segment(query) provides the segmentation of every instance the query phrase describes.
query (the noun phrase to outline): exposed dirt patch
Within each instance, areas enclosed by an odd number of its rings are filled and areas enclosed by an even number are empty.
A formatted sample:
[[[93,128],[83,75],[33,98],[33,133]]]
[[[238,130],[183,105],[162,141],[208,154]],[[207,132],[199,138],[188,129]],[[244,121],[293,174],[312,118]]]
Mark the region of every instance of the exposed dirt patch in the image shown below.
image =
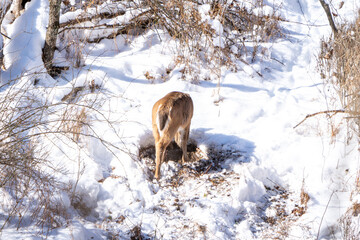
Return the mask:
[[[167,148],[164,162],[173,161],[179,162],[181,159],[182,155],[182,151],[180,147],[173,141],[172,141]],[[203,157],[201,153],[200,154],[200,150],[195,143],[191,142],[187,145],[188,156],[190,160],[190,162],[193,162],[197,161]],[[153,160],[153,163],[156,156],[155,146],[154,145],[150,145],[145,147],[141,147],[139,151],[139,159],[144,159],[148,158]]]
[[[187,153],[190,160],[180,167],[170,181],[177,185],[184,181],[184,178],[194,177],[198,177],[211,172],[220,172],[225,167],[224,164],[228,159],[240,159],[243,157],[243,153],[235,149],[223,149],[222,146],[209,146],[205,152],[199,148],[195,142],[190,140],[187,146]],[[138,158],[148,167],[148,175],[150,179],[153,179],[153,174],[155,170],[155,163],[156,153],[154,145],[149,145],[140,148]],[[169,145],[166,150],[164,163],[168,163],[171,161],[181,163],[182,151],[180,147],[173,141]]]
[[[286,189],[278,185],[271,187],[266,187],[267,192],[265,208],[263,210],[263,221],[260,225],[263,230],[259,236],[265,239],[284,239],[289,237],[289,229],[296,224],[296,222],[302,215],[306,213],[307,209],[307,203],[310,197],[302,190],[300,194],[300,199],[294,192],[290,192]],[[301,227],[305,229],[305,227],[298,225]]]

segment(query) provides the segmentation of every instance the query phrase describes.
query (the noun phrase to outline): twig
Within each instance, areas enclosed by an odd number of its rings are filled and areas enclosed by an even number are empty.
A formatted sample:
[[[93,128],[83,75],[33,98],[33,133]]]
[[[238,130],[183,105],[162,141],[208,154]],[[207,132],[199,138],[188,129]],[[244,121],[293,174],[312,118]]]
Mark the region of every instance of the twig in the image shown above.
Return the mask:
[[[273,183],[274,185],[279,187],[280,188],[284,191],[288,191],[278,183],[274,181],[267,177],[266,179]]]
[[[340,109],[336,110],[329,110],[317,112],[312,114],[308,114],[304,119],[295,126],[292,128],[294,129],[298,127],[300,125],[307,119],[311,117],[313,117],[320,114],[326,114],[333,113],[334,115],[338,113],[343,113],[347,112],[343,109]]]
[[[335,24],[333,19],[332,16],[329,6],[330,5],[324,2],[326,1],[322,0],[319,0],[326,14],[330,25],[333,32],[335,36],[337,35],[338,31]]]
[[[0,33],[0,34],[10,40],[11,40],[11,38],[1,32]]]
[[[61,33],[65,31],[74,30],[87,30],[89,29],[94,30],[94,29],[98,30],[102,30],[118,28],[123,26],[125,24],[107,24],[106,23],[102,24],[89,26],[78,26],[66,27],[59,31],[59,33]]]
[[[102,36],[92,39],[85,39],[89,43],[98,43],[104,39],[112,39],[117,36],[121,34],[128,34],[129,31],[138,27],[145,29],[149,26],[154,22],[155,22],[155,18],[151,14],[150,10],[139,13],[134,17],[126,23],[122,23],[108,24],[107,23],[89,26],[65,26],[58,32],[60,33],[71,30],[88,29],[96,30],[111,29],[115,31],[107,35]],[[79,22],[72,24],[68,25],[76,25],[76,24],[87,20],[90,21],[88,18],[84,18]]]
[[[205,171],[206,172],[201,173],[200,176],[202,176],[208,173],[208,172],[213,165],[213,163],[211,163]]]
[[[106,36],[102,36],[91,40],[89,39],[85,40],[89,43],[99,43],[101,40],[106,39],[112,39],[119,35],[124,34],[128,34],[130,30],[137,26],[139,26],[144,29],[146,29],[150,24],[151,26],[151,22],[153,22],[153,19],[149,18],[150,19],[140,20],[137,22],[131,22],[127,24],[124,24],[122,28],[119,28],[115,31]]]
[[[335,192],[334,190],[331,194],[325,209],[320,222],[317,235],[316,239],[319,239],[320,231],[322,223],[328,208],[330,204],[332,198]]]
[[[67,21],[60,24],[60,28],[62,28],[66,27],[70,25],[73,25],[85,22],[90,21],[90,22],[97,18],[104,19],[111,19],[120,16],[124,15],[126,13],[124,10],[120,10],[116,12],[104,12],[99,14],[86,16],[73,19]]]
[[[247,62],[243,59],[240,59],[241,62],[245,64],[251,68],[253,68],[251,69],[255,71],[253,72],[255,72],[259,75],[258,76],[262,78],[263,76],[260,72],[255,69]]]

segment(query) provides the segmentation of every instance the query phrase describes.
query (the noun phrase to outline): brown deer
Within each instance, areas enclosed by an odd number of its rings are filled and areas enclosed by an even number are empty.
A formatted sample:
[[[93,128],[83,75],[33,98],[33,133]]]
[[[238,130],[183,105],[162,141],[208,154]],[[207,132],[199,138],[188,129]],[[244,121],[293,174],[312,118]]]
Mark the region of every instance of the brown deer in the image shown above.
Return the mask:
[[[180,92],[170,92],[155,103],[152,109],[152,122],[153,134],[155,139],[156,155],[156,163],[155,178],[159,180],[160,174],[160,168],[161,164],[164,160],[166,149],[170,142],[175,138],[175,141],[182,150],[182,164],[186,161],[188,161],[187,150],[187,144],[189,135],[191,120],[193,113],[193,103],[190,95]]]

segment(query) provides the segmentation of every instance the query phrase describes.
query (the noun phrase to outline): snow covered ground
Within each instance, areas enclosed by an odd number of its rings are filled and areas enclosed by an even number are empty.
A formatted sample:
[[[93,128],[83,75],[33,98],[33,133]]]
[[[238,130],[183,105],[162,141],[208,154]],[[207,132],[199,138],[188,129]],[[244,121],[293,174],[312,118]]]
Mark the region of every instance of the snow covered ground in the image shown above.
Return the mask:
[[[80,147],[63,139],[52,146],[48,157],[52,161],[63,165],[69,172],[58,178],[75,186],[81,208],[70,205],[70,196],[65,192],[54,193],[67,208],[69,216],[62,226],[48,231],[47,239],[128,239],[139,231],[144,239],[259,239],[285,238],[292,239],[341,239],[343,235],[339,227],[339,219],[357,198],[352,194],[358,172],[359,158],[356,144],[347,144],[346,127],[334,119],[334,123],[341,131],[333,137],[327,119],[323,114],[308,119],[298,127],[293,128],[309,114],[333,108],[331,88],[323,83],[316,69],[321,37],[331,34],[325,13],[318,0],[282,1],[265,1],[280,6],[278,12],[287,22],[280,23],[286,37],[262,45],[265,55],[250,65],[239,63],[237,72],[221,69],[220,86],[216,80],[200,80],[197,84],[182,80],[179,66],[167,76],[166,70],[174,60],[175,40],[160,31],[148,31],[144,35],[125,39],[120,35],[115,40],[103,40],[98,44],[89,44],[83,50],[86,55],[83,68],[71,68],[60,78],[55,81],[45,74],[36,76],[40,82],[34,91],[42,93],[42,99],[58,103],[75,86],[89,85],[92,81],[101,86],[101,94],[89,93],[88,100],[100,95],[101,103],[99,110],[112,124],[99,118],[99,114],[89,113],[90,128],[112,145],[104,145],[98,139],[80,137]],[[139,151],[153,145],[151,126],[151,109],[155,101],[174,90],[189,93],[195,105],[189,139],[199,147],[201,162],[186,163],[183,168],[175,160],[162,164],[160,182],[153,180],[154,164],[147,158],[139,159]],[[6,43],[4,50],[7,70],[0,73],[2,83],[27,73],[19,82],[25,85],[34,80],[34,72],[42,70],[41,49],[46,29],[48,0],[32,0],[27,6],[26,11],[6,30],[12,40]],[[8,224],[0,234],[0,239],[42,239],[36,226],[30,223],[18,229],[16,225]],[[360,5],[356,0],[346,2],[338,12],[341,19],[354,17]],[[58,63],[64,63],[66,54],[64,50],[56,55]],[[301,195],[304,191],[309,197],[309,201],[301,204]],[[146,73],[154,77],[154,84],[145,77]],[[341,1],[332,1],[333,6],[337,9]]]

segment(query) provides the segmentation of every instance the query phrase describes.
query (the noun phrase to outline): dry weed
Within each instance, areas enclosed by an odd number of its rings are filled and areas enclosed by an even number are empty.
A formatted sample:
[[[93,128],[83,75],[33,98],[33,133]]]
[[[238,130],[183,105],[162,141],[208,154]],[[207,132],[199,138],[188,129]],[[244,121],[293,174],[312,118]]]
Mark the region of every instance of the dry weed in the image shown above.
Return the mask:
[[[60,42],[60,47],[59,45],[60,50],[65,49],[65,57],[68,63],[72,63],[71,64],[73,67],[78,68],[84,66],[84,59],[85,59],[84,55],[85,39],[87,39],[83,32],[75,31],[63,31],[65,32],[60,32],[59,36],[61,41]]]
[[[88,121],[85,107],[81,107],[74,105],[70,105],[64,113],[62,117],[62,121],[63,131],[67,133],[71,133],[73,141],[78,142],[80,137],[81,132],[83,131],[85,126],[88,125]]]
[[[321,52],[318,58],[318,68],[322,77],[326,83],[334,87],[338,95],[338,100],[350,119],[352,123],[354,123],[356,133],[360,136],[360,95],[358,94],[360,90],[360,16],[359,14],[355,21],[351,23],[342,24],[338,29],[338,34],[332,38],[323,40],[321,46]]]
[[[262,42],[266,42],[283,36],[279,22],[284,20],[277,16],[275,6],[273,13],[269,15],[260,13],[254,14],[255,10],[261,9],[265,6],[263,2],[259,1],[254,5],[252,9],[245,8],[242,3],[235,1],[223,1],[215,0],[206,2],[173,0],[165,2],[158,0],[146,0],[146,4],[151,8],[151,12],[154,16],[154,26],[165,29],[172,37],[178,40],[177,57],[175,60],[176,64],[182,68],[181,72],[184,79],[197,83],[200,79],[220,79],[221,75],[221,67],[225,66],[233,71],[237,71],[237,60],[246,61],[244,55],[250,53],[253,62],[264,51],[260,46]],[[204,16],[203,7],[207,3],[209,6],[208,17]],[[245,42],[252,42],[254,46],[252,51],[248,51]]]
[[[354,191],[357,193],[359,193],[360,191],[360,170],[358,170],[357,173],[355,181],[355,187]]]
[[[307,208],[307,204],[310,199],[310,197],[307,192],[305,192],[304,182],[303,181],[303,185],[301,189],[300,197],[300,201],[301,205],[302,205],[306,208]]]
[[[164,30],[175,39],[177,44],[176,53],[177,57],[174,61],[181,70],[183,79],[193,82],[198,82],[204,79],[221,79],[221,68],[225,67],[236,72],[239,60],[248,64],[248,61],[255,61],[261,58],[266,50],[261,46],[263,42],[267,42],[284,36],[279,23],[284,20],[277,14],[279,6],[268,6],[262,1],[257,1],[246,8],[243,2],[228,0],[193,1],[172,0],[168,1],[156,0],[146,0],[141,2],[133,1],[124,2],[112,1],[92,1],[74,6],[64,5],[64,11],[75,8],[83,11],[77,19],[62,23],[60,31],[61,44],[60,49],[66,49],[66,58],[73,62],[73,66],[78,67],[82,66],[85,53],[84,48],[86,42],[97,43],[106,38],[113,39],[119,35],[134,36],[139,36],[149,29]],[[126,14],[123,9],[130,9],[133,13],[132,19],[125,21],[115,18]],[[273,12],[265,15],[265,11],[261,11],[266,7],[273,7]],[[86,10],[92,7],[92,11]]]
[[[130,234],[130,239],[133,240],[142,240],[143,238],[141,232],[141,226],[136,225],[135,227],[131,229]]]
[[[16,89],[15,87],[9,91],[4,90],[2,97],[3,101],[0,105],[0,117],[1,121],[0,126],[0,189],[8,194],[7,199],[0,207],[6,216],[0,227],[0,232],[9,223],[14,223],[19,228],[23,226],[24,219],[30,218],[40,227],[41,231],[48,231],[52,228],[57,227],[63,224],[67,216],[67,210],[56,197],[59,192],[64,190],[65,186],[54,177],[55,174],[66,174],[60,167],[55,168],[47,158],[48,154],[40,140],[42,134],[40,130],[48,121],[44,115],[48,109],[48,105],[39,105],[37,99],[28,92],[28,89]]]
[[[69,145],[77,145],[80,152],[82,146],[78,145],[79,137],[85,135],[90,138],[96,138],[104,144],[113,145],[101,138],[96,132],[83,128],[89,124],[88,111],[95,112],[112,126],[112,122],[106,121],[106,117],[99,112],[96,107],[101,98],[93,94],[79,104],[62,102],[54,103],[47,99],[42,98],[37,88],[27,83],[22,85],[24,81],[3,86],[1,90],[0,117],[0,192],[4,194],[5,201],[0,203],[0,209],[6,216],[0,224],[0,231],[10,223],[22,227],[25,221],[32,221],[38,225],[42,235],[46,231],[65,224],[68,217],[68,207],[61,198],[64,192],[71,198],[71,188],[66,183],[60,181],[56,176],[63,176],[68,174],[64,167],[51,158],[52,147],[61,149],[56,140],[61,139],[62,143]],[[80,197],[73,193],[72,202],[75,207],[82,202]],[[80,210],[85,213],[90,210],[82,209],[79,205]],[[64,154],[72,162],[69,155]],[[95,90],[97,85],[93,83]],[[71,139],[74,141],[62,141]]]
[[[296,204],[293,210],[292,209],[292,214],[295,216],[299,217],[306,213],[307,209],[307,205],[310,198],[309,194],[306,191],[305,193],[304,185],[304,183],[301,189],[300,196],[300,205]]]
[[[289,235],[289,230],[292,226],[296,225],[299,218],[306,213],[308,201],[310,200],[310,196],[306,193],[304,183],[304,181],[300,193],[299,200],[295,201],[294,196],[292,193],[280,186],[276,185],[273,188],[267,187],[267,191],[270,196],[269,199],[269,203],[266,210],[268,213],[264,220],[269,225],[266,230],[261,233],[261,237],[268,239],[286,239]],[[306,230],[307,227],[298,225]],[[292,206],[290,209],[287,207]]]
[[[342,121],[349,126],[352,131],[348,131],[348,141],[352,138],[355,133],[359,142],[360,132],[360,45],[360,10],[358,10],[358,14],[354,22],[348,22],[338,26],[336,35],[327,39],[323,39],[321,45],[321,51],[318,57],[318,69],[325,83],[335,91],[337,96],[333,100],[333,104],[337,109],[339,105],[346,114],[346,118]],[[354,203],[339,220],[341,233],[343,239],[359,239],[359,225],[358,225],[360,209],[360,204]],[[354,194],[358,194],[360,188],[359,171],[354,182],[354,189],[350,198],[352,199]],[[335,128],[331,127],[331,135],[336,136],[339,131],[339,127]]]
[[[151,83],[154,83],[155,79],[155,78],[151,73],[150,75],[149,71],[146,71],[144,74],[145,78]]]
[[[342,239],[347,240],[355,240],[360,238],[360,231],[358,221],[359,221],[360,205],[359,203],[354,203],[339,220],[340,228],[342,236]]]

